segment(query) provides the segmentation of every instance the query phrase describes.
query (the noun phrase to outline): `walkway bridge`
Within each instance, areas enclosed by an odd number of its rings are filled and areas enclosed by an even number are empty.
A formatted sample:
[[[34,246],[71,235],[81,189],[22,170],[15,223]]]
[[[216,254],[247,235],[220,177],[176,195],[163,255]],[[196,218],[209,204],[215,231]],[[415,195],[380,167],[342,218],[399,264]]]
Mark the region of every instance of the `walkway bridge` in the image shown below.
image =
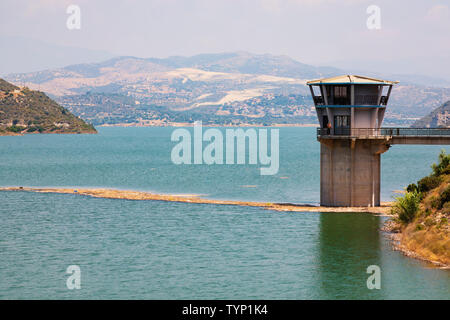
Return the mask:
[[[400,144],[413,144],[436,145],[450,145],[450,128],[406,128],[402,127],[396,128],[384,127],[386,128],[335,128],[332,135],[329,128],[317,128],[317,137],[319,141],[323,139],[368,139],[385,140],[387,145]]]

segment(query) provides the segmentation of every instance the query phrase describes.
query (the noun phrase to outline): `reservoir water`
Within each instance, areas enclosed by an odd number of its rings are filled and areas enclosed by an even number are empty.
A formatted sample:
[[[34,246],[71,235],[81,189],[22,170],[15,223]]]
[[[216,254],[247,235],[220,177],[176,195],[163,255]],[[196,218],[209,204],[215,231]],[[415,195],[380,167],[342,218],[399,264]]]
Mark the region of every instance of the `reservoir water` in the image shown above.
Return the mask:
[[[2,191],[0,195],[0,299],[26,298],[75,299],[109,298],[138,299],[450,299],[450,270],[440,270],[391,250],[389,242],[379,229],[385,218],[364,213],[286,213],[246,207],[90,198],[77,195]],[[317,204],[319,200],[319,145],[315,137],[315,128],[280,128],[280,166],[278,174],[271,176],[260,176],[259,165],[176,165],[171,162],[171,149],[176,143],[169,141],[173,128],[99,128],[99,135],[31,135],[12,137],[0,137],[0,186],[73,187],[101,187],[175,194],[199,194],[207,198]],[[395,146],[382,155],[382,201],[391,200],[394,192],[428,174],[442,146]],[[81,270],[81,290],[68,290],[66,286],[66,267],[77,264]],[[381,289],[368,290],[366,268],[375,264],[381,268]]]

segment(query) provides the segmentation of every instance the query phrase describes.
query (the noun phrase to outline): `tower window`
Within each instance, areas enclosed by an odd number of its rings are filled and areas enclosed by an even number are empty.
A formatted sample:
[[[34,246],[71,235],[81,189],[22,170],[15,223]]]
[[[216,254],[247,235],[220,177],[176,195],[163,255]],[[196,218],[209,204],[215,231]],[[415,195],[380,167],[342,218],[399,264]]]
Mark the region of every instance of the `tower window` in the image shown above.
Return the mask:
[[[347,87],[343,86],[335,86],[334,89],[334,96],[337,98],[346,98],[347,96]]]
[[[335,116],[334,119],[334,131],[336,135],[348,135],[350,132],[350,116],[343,115],[341,116]]]
[[[337,105],[349,105],[350,103],[350,91],[348,86],[334,86],[334,91],[333,89],[334,97],[334,104]]]

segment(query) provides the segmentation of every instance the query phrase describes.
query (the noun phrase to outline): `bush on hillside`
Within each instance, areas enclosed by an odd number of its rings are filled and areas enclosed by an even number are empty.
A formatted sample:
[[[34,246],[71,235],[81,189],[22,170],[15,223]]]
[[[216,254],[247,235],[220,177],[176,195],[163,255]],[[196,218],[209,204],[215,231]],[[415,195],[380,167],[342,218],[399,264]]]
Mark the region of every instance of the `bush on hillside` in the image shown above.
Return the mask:
[[[11,132],[17,133],[22,131],[26,128],[25,127],[13,125],[13,126],[8,127],[5,129]]]
[[[439,202],[438,209],[442,209],[446,203],[448,203],[450,200],[450,185],[448,186],[447,186],[445,190],[441,193],[439,200]]]
[[[408,192],[402,197],[397,197],[391,212],[395,214],[402,223],[407,224],[413,221],[417,214],[419,210],[419,206],[421,197],[420,197],[419,193],[415,192]]]
[[[418,188],[416,184],[414,183],[410,183],[412,184],[409,184],[406,190],[408,192],[418,192]]]
[[[446,202],[443,206],[442,211],[442,213],[446,215],[450,215],[450,202]]]
[[[437,187],[438,187],[441,182],[441,177],[432,175],[431,176],[427,176],[421,179],[417,182],[417,187],[419,192],[423,192],[425,193]]]
[[[438,176],[445,174],[450,174],[450,155],[446,154],[445,150],[441,150],[440,154],[439,155],[439,160],[438,164],[434,164],[432,165],[433,175]]]

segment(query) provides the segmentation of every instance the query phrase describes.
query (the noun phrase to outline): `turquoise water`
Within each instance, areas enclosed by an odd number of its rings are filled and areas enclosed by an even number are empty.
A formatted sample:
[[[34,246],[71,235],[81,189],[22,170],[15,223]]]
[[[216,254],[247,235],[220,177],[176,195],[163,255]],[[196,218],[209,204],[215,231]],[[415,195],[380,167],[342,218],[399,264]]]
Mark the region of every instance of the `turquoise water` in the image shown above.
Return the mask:
[[[0,192],[0,298],[71,298],[226,299],[381,299],[404,298],[409,299],[450,299],[450,272],[436,269],[391,250],[388,242],[379,230],[383,218],[363,213],[336,214],[328,213],[286,213],[243,207],[104,199],[98,199],[75,195],[45,194],[25,192]],[[315,128],[280,128],[280,170],[276,176],[260,176],[259,165],[173,165],[170,159],[172,128],[99,128],[99,135],[31,135],[20,137],[0,137],[0,186],[50,186],[105,187],[151,191],[163,193],[193,193],[216,199],[233,199],[317,204],[319,200],[319,145],[315,138]],[[441,146],[393,146],[382,158],[382,200],[389,200],[397,190],[429,173],[431,164],[436,161]],[[65,269],[70,265],[78,265],[81,269],[81,290],[67,290]],[[381,269],[381,290],[369,290],[366,285],[368,265],[378,265]]]

